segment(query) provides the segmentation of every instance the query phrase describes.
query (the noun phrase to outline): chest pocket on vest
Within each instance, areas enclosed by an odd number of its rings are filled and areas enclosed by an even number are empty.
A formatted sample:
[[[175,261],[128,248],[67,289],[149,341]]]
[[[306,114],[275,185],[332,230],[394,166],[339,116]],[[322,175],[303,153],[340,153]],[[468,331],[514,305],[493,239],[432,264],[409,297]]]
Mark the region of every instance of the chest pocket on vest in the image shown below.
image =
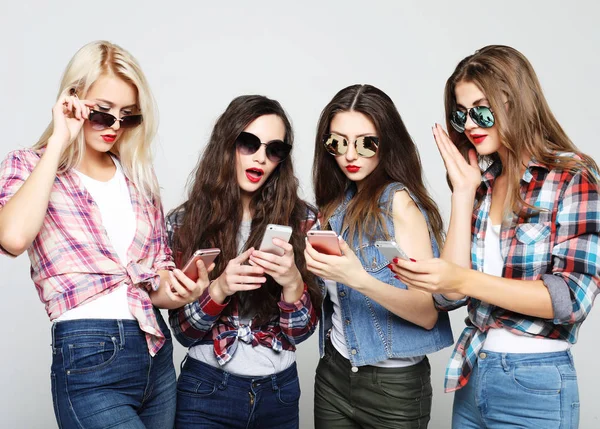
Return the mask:
[[[385,258],[374,245],[368,244],[354,250],[357,256],[361,262],[365,270],[370,273],[374,273],[379,271],[386,267],[389,262]]]

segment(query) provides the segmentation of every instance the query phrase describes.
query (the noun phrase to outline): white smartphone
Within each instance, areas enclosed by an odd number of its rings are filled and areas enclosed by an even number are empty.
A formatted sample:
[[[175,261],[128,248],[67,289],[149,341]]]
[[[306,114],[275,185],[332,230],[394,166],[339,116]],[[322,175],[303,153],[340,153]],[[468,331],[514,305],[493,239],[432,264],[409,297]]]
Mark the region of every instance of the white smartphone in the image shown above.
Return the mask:
[[[400,248],[396,242],[392,241],[375,241],[375,246],[380,252],[388,261],[392,262],[394,258],[401,258],[405,260],[409,260],[409,258],[404,251]]]
[[[286,226],[273,224],[268,224],[267,226],[260,245],[259,250],[265,252],[274,254],[278,256],[282,256],[284,254],[284,250],[280,247],[275,245],[273,242],[273,238],[278,238],[284,241],[289,242],[292,233],[292,229],[290,226]]]
[[[201,249],[196,251],[188,261],[182,270],[183,273],[192,280],[197,282],[199,275],[196,263],[200,258],[207,269],[212,263],[220,253],[220,249],[216,248],[210,248],[206,249]]]
[[[328,230],[309,230],[307,233],[308,240],[312,247],[320,253],[323,253],[329,255],[341,256],[342,254],[339,244],[339,240],[337,235],[334,231]]]

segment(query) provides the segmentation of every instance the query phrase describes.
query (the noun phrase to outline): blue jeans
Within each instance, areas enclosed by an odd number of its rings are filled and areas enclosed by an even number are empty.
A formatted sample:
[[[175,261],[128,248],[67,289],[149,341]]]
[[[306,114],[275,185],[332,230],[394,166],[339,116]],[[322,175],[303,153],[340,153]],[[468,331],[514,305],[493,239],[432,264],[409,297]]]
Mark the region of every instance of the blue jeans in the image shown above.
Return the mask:
[[[216,368],[188,356],[184,361],[177,385],[177,405],[176,428],[187,429],[195,428],[210,429],[237,429],[294,429],[299,427],[299,408],[300,388],[296,364],[279,373],[264,377],[241,377]]]
[[[173,349],[170,333],[161,316],[157,315],[162,330],[168,341],[153,358],[149,353],[144,333],[135,320],[115,320],[83,319],[53,323],[52,338],[53,358],[51,376],[54,409],[59,429],[105,429],[109,428],[130,429],[169,429],[173,428],[176,406],[176,380],[172,357]]]
[[[553,429],[577,429],[579,425],[579,400],[577,378],[570,351],[533,354],[497,353],[483,350],[480,353],[467,385],[455,393],[453,410],[452,429],[484,428],[489,429],[528,428]]]

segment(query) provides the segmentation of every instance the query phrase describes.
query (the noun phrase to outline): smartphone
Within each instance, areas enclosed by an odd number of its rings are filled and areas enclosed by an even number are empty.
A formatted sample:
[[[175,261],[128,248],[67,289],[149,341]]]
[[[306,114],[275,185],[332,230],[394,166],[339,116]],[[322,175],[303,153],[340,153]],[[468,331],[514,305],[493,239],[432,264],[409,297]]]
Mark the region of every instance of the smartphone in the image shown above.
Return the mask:
[[[260,245],[259,250],[265,252],[274,254],[278,256],[282,256],[285,252],[281,247],[277,246],[273,243],[273,238],[278,238],[284,241],[289,242],[292,233],[292,229],[290,226],[286,226],[273,224],[268,224],[267,226]]]
[[[309,230],[307,233],[308,240],[312,247],[320,253],[331,255],[340,256],[342,255],[337,234],[333,231],[329,230]]]
[[[409,259],[405,252],[400,248],[396,242],[392,241],[375,241],[375,246],[386,259],[391,262],[395,258],[400,258],[405,260],[409,260]]]
[[[185,265],[182,272],[193,281],[197,281],[199,276],[197,267],[196,262],[201,259],[207,269],[213,262],[220,253],[220,248],[209,248],[207,249],[201,249],[196,251]]]

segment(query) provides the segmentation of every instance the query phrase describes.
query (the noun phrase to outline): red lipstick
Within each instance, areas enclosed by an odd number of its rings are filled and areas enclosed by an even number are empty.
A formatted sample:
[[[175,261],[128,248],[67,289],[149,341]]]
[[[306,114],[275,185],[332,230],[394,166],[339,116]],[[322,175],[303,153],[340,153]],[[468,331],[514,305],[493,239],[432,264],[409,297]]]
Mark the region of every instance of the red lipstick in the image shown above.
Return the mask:
[[[353,165],[349,165],[345,167],[349,173],[355,173],[359,171],[361,167]]]
[[[105,142],[110,143],[114,142],[116,138],[116,135],[103,135],[101,136]]]
[[[246,176],[250,181],[254,183],[258,183],[261,179],[264,174],[264,170],[257,168],[250,168],[246,170]]]
[[[487,136],[488,135],[470,134],[471,138],[475,144],[479,144],[482,143]]]

